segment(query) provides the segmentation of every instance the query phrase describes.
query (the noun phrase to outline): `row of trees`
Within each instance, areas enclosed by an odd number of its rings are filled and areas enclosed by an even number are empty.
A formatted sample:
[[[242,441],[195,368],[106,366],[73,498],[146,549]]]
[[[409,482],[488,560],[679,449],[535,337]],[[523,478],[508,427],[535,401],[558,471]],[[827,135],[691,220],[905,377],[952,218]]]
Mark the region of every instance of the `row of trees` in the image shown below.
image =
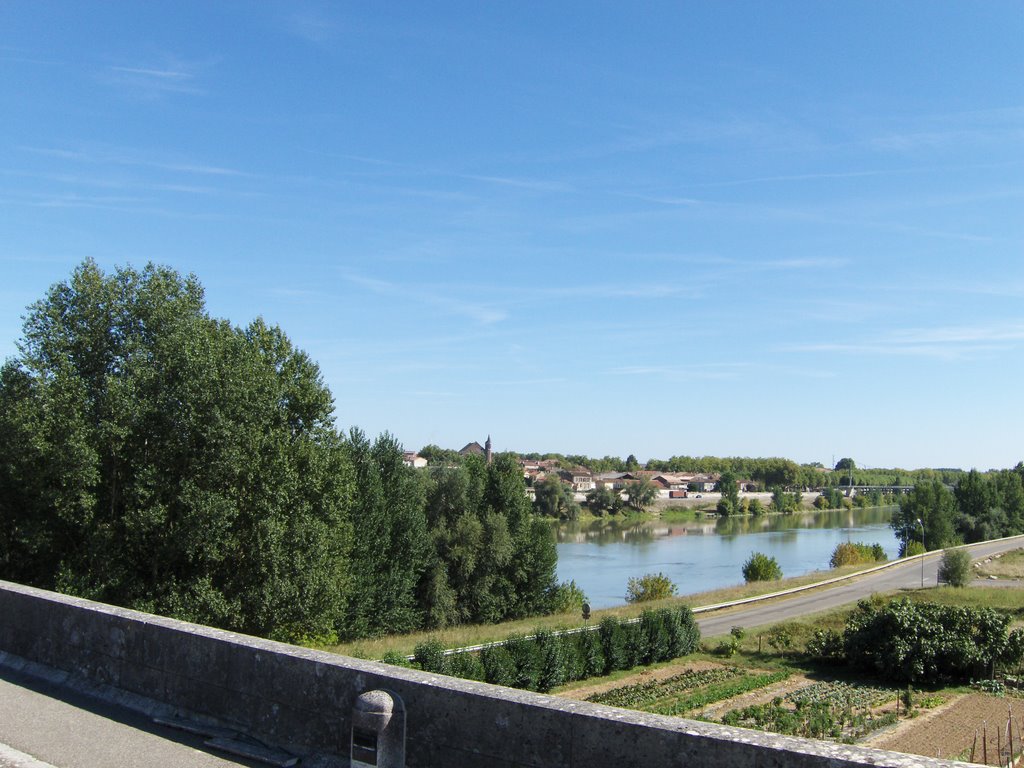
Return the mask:
[[[609,674],[616,671],[669,660],[697,651],[700,633],[691,610],[684,607],[644,611],[638,621],[607,617],[595,628],[573,633],[556,633],[540,630],[532,637],[514,636],[485,648],[480,653],[460,652],[446,655],[442,644],[436,640],[426,640],[415,648],[414,666],[427,671],[525,689],[546,692],[563,683]],[[383,661],[400,665],[409,663],[404,657],[390,653]]]
[[[531,512],[518,465],[512,458],[466,460],[456,468],[417,473],[403,465],[401,447],[389,434],[372,441],[357,430],[342,435],[334,427],[332,398],[315,364],[278,329],[258,320],[241,329],[208,315],[199,281],[153,265],[106,275],[88,261],[28,310],[19,354],[0,369],[0,577],[252,634],[284,639],[352,637],[427,628],[468,621],[493,621],[545,612],[558,602],[554,542],[547,525]]]
[[[974,469],[963,475],[952,491],[938,479],[918,484],[900,500],[899,510],[894,513],[891,525],[901,543],[901,554],[906,554],[912,543],[921,542],[926,549],[932,550],[1011,535],[1024,533],[1024,464],[1019,463],[1015,468],[990,472],[983,475]]]

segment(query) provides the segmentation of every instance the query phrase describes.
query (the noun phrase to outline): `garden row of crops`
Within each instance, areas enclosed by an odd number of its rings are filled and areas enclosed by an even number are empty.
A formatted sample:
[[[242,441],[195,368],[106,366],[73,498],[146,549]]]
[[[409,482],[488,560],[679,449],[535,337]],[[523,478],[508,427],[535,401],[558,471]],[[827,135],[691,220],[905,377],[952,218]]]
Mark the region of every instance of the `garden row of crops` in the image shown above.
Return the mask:
[[[617,688],[587,697],[587,701],[626,708],[639,708],[663,697],[723,681],[743,674],[743,670],[736,667],[717,667],[701,670],[689,670],[663,680],[646,682]]]
[[[681,697],[674,697],[659,700],[644,709],[654,713],[681,716],[706,707],[717,702],[722,701],[783,681],[792,674],[789,670],[755,674],[746,674],[735,679],[712,684],[694,691]]]
[[[653,681],[623,687],[591,696],[588,701],[670,715],[682,715],[718,702],[786,679],[791,673],[787,671],[752,673],[736,667],[720,667],[701,670],[692,670],[658,681]]]
[[[754,728],[784,734],[852,741],[872,731],[895,722],[897,717],[895,711],[877,715],[872,708],[896,698],[897,691],[838,682],[818,682],[788,694],[785,698],[777,697],[770,702],[732,710],[723,716],[722,723],[729,725]]]

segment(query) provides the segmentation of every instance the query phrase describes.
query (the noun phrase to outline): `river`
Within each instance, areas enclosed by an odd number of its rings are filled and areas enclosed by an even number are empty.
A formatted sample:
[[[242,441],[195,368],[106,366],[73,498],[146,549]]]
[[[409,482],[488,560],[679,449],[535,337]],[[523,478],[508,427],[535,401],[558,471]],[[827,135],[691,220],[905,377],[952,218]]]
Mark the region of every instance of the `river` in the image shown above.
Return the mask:
[[[776,558],[785,576],[797,576],[815,570],[828,570],[830,557],[837,544],[848,541],[882,545],[891,560],[898,554],[898,544],[889,524],[894,507],[744,517],[672,521],[598,521],[589,524],[565,523],[556,528],[559,581],[572,580],[585,592],[594,609],[624,604],[628,578],[662,571],[678,586],[680,594],[690,594],[743,583],[742,565],[755,550]]]

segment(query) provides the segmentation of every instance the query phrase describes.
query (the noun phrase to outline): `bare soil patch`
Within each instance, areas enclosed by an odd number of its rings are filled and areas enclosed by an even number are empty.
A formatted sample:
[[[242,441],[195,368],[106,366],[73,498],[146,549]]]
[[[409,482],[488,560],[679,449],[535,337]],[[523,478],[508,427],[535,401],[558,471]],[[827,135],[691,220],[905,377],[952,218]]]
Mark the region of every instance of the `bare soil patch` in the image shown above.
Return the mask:
[[[986,694],[967,694],[878,734],[863,742],[865,746],[931,757],[970,760],[976,733],[977,739],[973,762],[984,764],[985,750],[983,735],[987,733],[987,750],[988,764],[999,765],[997,757],[1000,745],[1003,752],[1002,764],[1005,765],[1008,747],[1006,732],[1008,714],[1012,713],[1014,755],[1021,752],[1021,727],[1024,723],[1024,700],[1013,697],[999,697]]]

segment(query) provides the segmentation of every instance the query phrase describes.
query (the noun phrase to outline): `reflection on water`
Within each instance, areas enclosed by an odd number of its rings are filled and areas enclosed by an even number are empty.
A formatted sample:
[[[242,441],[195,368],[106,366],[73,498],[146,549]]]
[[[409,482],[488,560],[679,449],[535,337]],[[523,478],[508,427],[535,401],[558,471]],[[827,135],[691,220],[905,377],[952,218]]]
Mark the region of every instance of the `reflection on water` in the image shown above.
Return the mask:
[[[754,550],[776,557],[786,577],[826,568],[835,545],[847,540],[882,545],[891,559],[897,552],[897,543],[889,524],[893,508],[873,508],[752,517],[707,518],[673,521],[658,520],[642,522],[614,519],[586,523],[566,523],[557,528],[559,580],[573,579],[587,594],[594,608],[622,604],[628,578],[658,571],[666,573],[686,594],[742,583],[741,565]]]

